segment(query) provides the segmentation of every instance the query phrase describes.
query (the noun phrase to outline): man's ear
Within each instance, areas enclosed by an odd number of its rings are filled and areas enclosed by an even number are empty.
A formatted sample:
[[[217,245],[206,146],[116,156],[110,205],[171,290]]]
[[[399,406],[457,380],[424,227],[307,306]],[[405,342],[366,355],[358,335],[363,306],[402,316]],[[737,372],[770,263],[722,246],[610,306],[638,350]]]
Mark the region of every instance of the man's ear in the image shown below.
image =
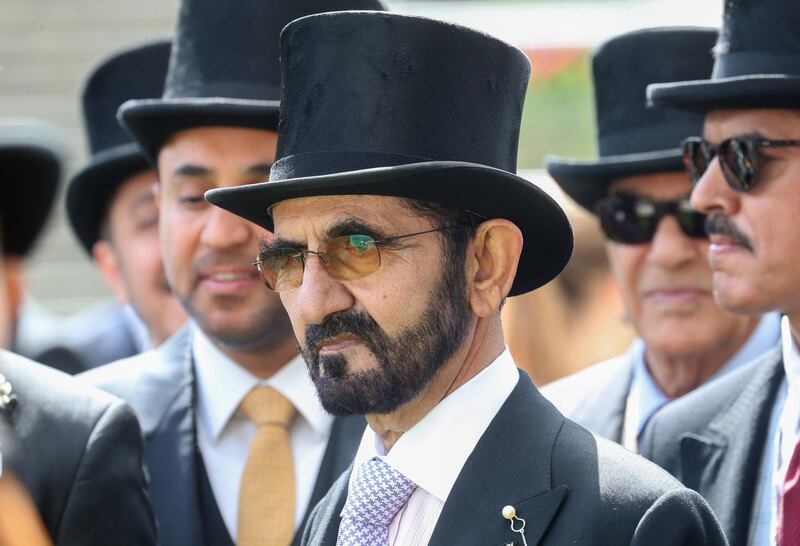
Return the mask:
[[[482,223],[477,227],[469,257],[470,290],[469,299],[471,309],[478,317],[485,317],[497,312],[510,291],[516,274],[523,243],[523,237],[519,228],[510,221],[502,219],[492,219]]]
[[[130,303],[119,260],[110,242],[102,239],[93,244],[92,253],[95,262],[102,276],[115,295],[120,304],[125,305]]]

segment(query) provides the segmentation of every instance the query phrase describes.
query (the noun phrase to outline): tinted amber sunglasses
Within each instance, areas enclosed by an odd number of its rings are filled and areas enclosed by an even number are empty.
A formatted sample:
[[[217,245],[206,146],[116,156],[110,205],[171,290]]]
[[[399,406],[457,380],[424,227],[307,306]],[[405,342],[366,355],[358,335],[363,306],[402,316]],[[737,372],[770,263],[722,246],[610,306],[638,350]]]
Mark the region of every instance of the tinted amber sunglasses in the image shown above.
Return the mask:
[[[271,248],[259,254],[253,265],[257,267],[262,279],[267,287],[278,292],[289,291],[302,285],[305,263],[310,255],[316,255],[325,267],[327,272],[332,278],[345,281],[358,279],[374,273],[381,266],[381,249],[390,248],[401,239],[452,229],[472,226],[472,224],[464,223],[376,240],[368,235],[355,234],[336,237],[319,246],[318,251],[304,250],[296,248]]]

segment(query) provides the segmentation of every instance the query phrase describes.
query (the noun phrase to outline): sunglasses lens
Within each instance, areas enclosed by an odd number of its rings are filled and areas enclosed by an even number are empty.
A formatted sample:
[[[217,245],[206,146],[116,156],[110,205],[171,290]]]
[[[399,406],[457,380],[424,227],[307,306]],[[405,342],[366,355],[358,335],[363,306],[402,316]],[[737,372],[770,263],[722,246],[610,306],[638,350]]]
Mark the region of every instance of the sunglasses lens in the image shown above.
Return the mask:
[[[326,253],[331,261],[328,267],[329,274],[339,280],[354,280],[368,275],[376,271],[380,265],[380,252],[372,237],[364,235],[351,235],[335,238],[326,245]]]
[[[302,283],[303,271],[303,257],[298,255],[296,251],[290,251],[285,253],[279,252],[272,253],[266,256],[263,255],[259,257],[259,271],[262,279],[268,288],[279,292],[293,289],[298,287]]]
[[[734,138],[726,141],[721,146],[720,154],[722,170],[727,182],[731,188],[737,191],[746,191],[753,187],[755,180],[757,150],[747,141]]]
[[[613,196],[599,202],[597,212],[600,219],[601,226],[607,238],[613,241],[626,244],[641,244],[651,241],[659,220],[657,208],[650,202],[627,196]]]
[[[706,171],[712,158],[712,154],[704,140],[697,138],[691,138],[686,140],[682,143],[683,155],[683,162],[686,169],[689,172],[692,183],[697,183]]]

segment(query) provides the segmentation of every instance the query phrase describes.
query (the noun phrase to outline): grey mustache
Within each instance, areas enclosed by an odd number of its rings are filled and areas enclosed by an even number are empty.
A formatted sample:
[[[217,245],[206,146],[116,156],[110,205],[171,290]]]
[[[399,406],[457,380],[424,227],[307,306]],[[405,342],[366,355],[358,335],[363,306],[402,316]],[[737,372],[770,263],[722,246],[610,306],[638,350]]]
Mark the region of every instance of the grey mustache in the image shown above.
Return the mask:
[[[728,238],[740,244],[752,252],[753,247],[750,241],[728,217],[720,213],[712,213],[706,217],[705,224],[705,230],[708,235],[720,235]]]

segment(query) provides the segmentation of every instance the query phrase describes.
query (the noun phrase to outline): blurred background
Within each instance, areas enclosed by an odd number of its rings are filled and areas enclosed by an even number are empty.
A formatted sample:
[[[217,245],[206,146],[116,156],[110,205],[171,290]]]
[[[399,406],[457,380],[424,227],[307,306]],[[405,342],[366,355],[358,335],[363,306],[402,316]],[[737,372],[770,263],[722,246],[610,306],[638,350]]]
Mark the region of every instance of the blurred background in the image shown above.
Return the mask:
[[[608,275],[602,239],[595,221],[566,200],[540,170],[546,153],[580,157],[593,157],[593,108],[587,56],[593,46],[614,35],[639,28],[667,25],[717,26],[721,16],[722,0],[476,0],[389,2],[394,11],[428,16],[484,30],[525,50],[533,65],[521,132],[518,167],[527,178],[551,191],[567,209],[577,230],[576,256],[561,277],[551,285],[528,296],[511,299],[505,309],[510,343],[518,361],[525,361],[527,353],[538,355],[538,361],[553,362],[553,370],[538,370],[534,375],[540,383],[622,351],[631,338],[615,288]],[[74,171],[86,158],[86,144],[80,121],[78,98],[83,77],[98,59],[121,47],[171,34],[178,9],[178,0],[68,0],[3,0],[0,16],[0,117],[38,117],[58,125],[69,145],[68,174]],[[54,321],[108,301],[111,294],[78,244],[66,223],[62,192],[46,232],[27,266],[28,306]],[[569,343],[552,343],[567,332],[571,332]]]

